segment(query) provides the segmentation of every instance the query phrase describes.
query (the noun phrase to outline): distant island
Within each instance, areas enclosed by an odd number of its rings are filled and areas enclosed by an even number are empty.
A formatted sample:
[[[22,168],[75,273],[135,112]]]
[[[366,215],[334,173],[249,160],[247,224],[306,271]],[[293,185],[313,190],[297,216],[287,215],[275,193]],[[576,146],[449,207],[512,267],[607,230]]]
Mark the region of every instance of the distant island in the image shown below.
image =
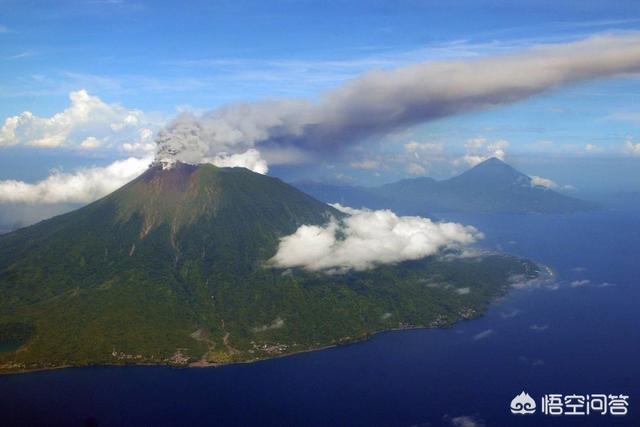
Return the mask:
[[[156,164],[138,178],[108,196],[78,210],[0,236],[0,372],[14,372],[74,366],[142,364],[163,364],[179,366],[208,366],[265,359],[364,339],[379,331],[419,327],[442,327],[480,315],[493,300],[505,294],[514,282],[534,279],[541,274],[540,268],[531,261],[503,254],[483,253],[468,258],[451,251],[413,261],[381,265],[373,269],[330,274],[305,270],[276,268],[267,262],[276,252],[281,237],[293,233],[302,224],[325,224],[329,218],[342,218],[345,214],[281,181],[243,169],[179,163],[167,170]]]
[[[347,186],[333,185],[314,182],[297,182],[292,185],[321,200],[331,203],[336,202],[356,207],[366,207],[374,209],[391,208],[404,214],[421,215],[443,212],[502,213],[567,213],[593,210],[598,208],[597,204],[561,194],[549,188],[537,185],[532,178],[520,172],[497,158],[491,158],[452,178],[440,181],[427,177],[408,179],[376,187]]]

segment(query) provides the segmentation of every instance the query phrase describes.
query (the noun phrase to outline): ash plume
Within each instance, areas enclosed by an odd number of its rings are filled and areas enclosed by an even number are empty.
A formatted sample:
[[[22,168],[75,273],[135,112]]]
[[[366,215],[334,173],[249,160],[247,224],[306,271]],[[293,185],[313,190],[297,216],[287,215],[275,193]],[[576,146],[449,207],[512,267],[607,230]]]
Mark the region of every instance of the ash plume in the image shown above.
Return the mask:
[[[268,155],[270,150],[281,152],[288,149],[307,152],[329,154],[370,136],[387,133],[396,129],[462,113],[516,102],[551,89],[584,81],[622,75],[640,71],[640,33],[621,35],[601,35],[570,43],[540,45],[518,53],[467,60],[429,61],[391,70],[379,70],[366,73],[324,94],[316,101],[290,99],[231,104],[200,115],[184,114],[175,119],[157,138],[157,160],[169,159],[200,163],[203,158],[240,153],[255,148]]]

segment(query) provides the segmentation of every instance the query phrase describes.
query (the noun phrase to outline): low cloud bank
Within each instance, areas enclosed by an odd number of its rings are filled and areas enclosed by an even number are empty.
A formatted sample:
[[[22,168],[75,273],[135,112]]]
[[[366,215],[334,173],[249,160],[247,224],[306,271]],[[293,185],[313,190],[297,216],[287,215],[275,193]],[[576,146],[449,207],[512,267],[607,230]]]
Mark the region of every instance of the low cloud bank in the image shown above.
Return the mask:
[[[454,223],[437,223],[425,218],[413,216],[398,216],[390,210],[381,210],[375,211],[354,209],[335,204],[332,206],[350,215],[341,221],[334,219],[324,226],[302,225],[292,234],[281,239],[277,253],[270,261],[272,265],[283,268],[298,267],[313,271],[325,270],[343,272],[349,270],[366,270],[380,264],[390,264],[423,258],[432,255],[445,248],[458,248],[473,243],[484,236],[473,227]]]
[[[533,186],[537,186],[546,188],[550,189],[554,189],[558,188],[558,184],[552,180],[550,179],[537,176],[533,175],[535,176],[531,176],[531,185]]]
[[[0,181],[0,203],[27,203],[31,204],[78,203],[87,203],[93,201],[110,193],[135,178],[147,169],[152,159],[148,158],[129,158],[124,160],[118,160],[105,167],[95,167],[83,169],[70,173],[55,171],[45,179],[32,184],[21,181],[11,180]]]
[[[0,180],[0,203],[18,204],[82,204],[91,202],[109,194],[140,175],[148,168],[152,161],[152,157],[140,158],[130,158],[116,161],[104,167],[93,167],[80,169],[69,173],[54,170],[48,177],[35,183],[13,180]],[[244,167],[261,174],[266,174],[268,170],[267,163],[260,157],[260,153],[256,150],[249,150],[244,153],[232,155],[224,154],[202,160],[206,163],[210,163],[220,167]]]
[[[634,156],[640,156],[640,143],[634,143],[633,139],[628,137],[625,141],[625,151]]]

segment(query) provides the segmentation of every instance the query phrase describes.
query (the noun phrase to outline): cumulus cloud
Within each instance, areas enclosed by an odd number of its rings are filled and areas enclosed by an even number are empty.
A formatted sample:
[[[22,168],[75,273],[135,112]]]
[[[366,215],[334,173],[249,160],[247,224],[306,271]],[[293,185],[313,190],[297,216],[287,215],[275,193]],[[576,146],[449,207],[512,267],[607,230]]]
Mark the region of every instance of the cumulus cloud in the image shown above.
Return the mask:
[[[221,152],[238,153],[259,145],[269,149],[294,146],[325,153],[330,153],[361,139],[407,126],[461,113],[515,102],[557,87],[582,81],[640,71],[640,34],[632,33],[624,35],[601,35],[570,43],[537,46],[520,53],[462,60],[430,61],[391,70],[376,70],[356,78],[321,96],[318,100],[286,99],[228,105],[198,116],[184,113],[160,134],[157,155],[159,159],[170,157],[197,163],[200,158],[213,156]]]
[[[333,219],[323,226],[303,225],[294,233],[281,239],[277,253],[270,261],[272,265],[283,268],[299,267],[314,271],[327,270],[331,271],[362,270],[372,268],[380,264],[391,264],[409,260],[414,260],[438,253],[442,248],[457,248],[470,244],[483,237],[475,228],[455,223],[437,223],[425,218],[413,216],[398,216],[389,210],[381,210],[375,211],[354,209],[335,204],[332,206],[350,215],[341,220]]]
[[[152,130],[148,128],[142,128],[137,130],[137,138],[130,142],[122,143],[122,150],[126,152],[131,155],[143,156],[143,157],[154,153],[156,149],[156,145],[153,139],[154,134]]]
[[[625,150],[630,154],[634,156],[640,156],[640,143],[634,143],[632,138],[627,138],[625,142]]]
[[[491,158],[497,158],[504,161],[506,157],[506,149],[509,145],[509,142],[505,140],[498,140],[491,142],[487,141],[485,138],[479,137],[470,139],[465,142],[465,148],[466,152],[464,156],[453,163],[465,163],[471,166],[475,166]]]
[[[154,130],[160,127],[160,122],[151,118],[140,110],[128,109],[116,104],[109,104],[83,90],[79,90],[69,93],[70,106],[64,110],[49,117],[40,117],[28,111],[6,118],[0,129],[0,146],[12,146],[21,145],[51,148],[59,147],[78,148],[89,150],[105,147],[120,149],[137,154],[155,150],[155,144],[148,150],[137,150],[145,144],[152,143]]]
[[[416,176],[424,176],[430,172],[434,164],[445,161],[449,162],[450,158],[445,152],[443,143],[433,142],[420,142],[411,140],[403,144],[404,151],[389,158],[388,161],[403,167],[408,174]]]
[[[429,158],[438,157],[438,158],[442,156],[444,152],[444,147],[442,143],[424,142],[411,141],[403,145],[406,152],[413,154],[415,158],[419,159],[424,156]]]
[[[531,179],[531,185],[534,186],[545,187],[543,188],[553,189],[558,188],[558,184],[552,180],[535,175],[530,177]]]
[[[100,147],[103,143],[102,141],[94,137],[88,137],[79,145],[83,148],[90,149],[94,149]]]
[[[146,170],[152,159],[148,157],[143,159],[131,158],[116,161],[105,167],[96,167],[81,169],[71,173],[55,171],[45,179],[33,184],[14,180],[6,180],[0,181],[0,203],[56,204],[63,203],[85,203],[93,201],[110,193],[136,177]]]

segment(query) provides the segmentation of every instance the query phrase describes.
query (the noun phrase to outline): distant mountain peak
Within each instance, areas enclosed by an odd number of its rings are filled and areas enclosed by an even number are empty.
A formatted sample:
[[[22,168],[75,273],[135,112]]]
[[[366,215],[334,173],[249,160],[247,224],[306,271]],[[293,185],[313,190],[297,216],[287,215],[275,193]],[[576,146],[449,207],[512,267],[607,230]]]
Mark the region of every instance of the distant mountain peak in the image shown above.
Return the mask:
[[[520,172],[500,159],[492,157],[452,178],[440,181],[424,177],[403,180],[377,187],[372,187],[358,191],[348,191],[343,188],[331,188],[327,186],[304,186],[303,189],[318,198],[330,202],[340,200],[344,203],[359,206],[392,208],[407,215],[424,214],[435,212],[558,212],[569,212],[595,209],[596,205],[558,193],[552,189],[533,185],[532,178]]]
[[[492,157],[474,166],[467,171],[468,172],[475,169],[480,169],[503,170],[509,170],[514,171],[520,173],[516,169],[504,161],[496,157]]]
[[[485,160],[478,164],[477,166],[482,165],[500,164],[501,165],[508,165],[507,163],[500,159],[496,157],[492,157],[490,158]]]
[[[522,186],[530,186],[531,178],[517,170],[508,164],[497,158],[493,157],[488,159],[457,176],[447,181],[461,185],[469,185],[474,186],[478,184],[491,187]]]

